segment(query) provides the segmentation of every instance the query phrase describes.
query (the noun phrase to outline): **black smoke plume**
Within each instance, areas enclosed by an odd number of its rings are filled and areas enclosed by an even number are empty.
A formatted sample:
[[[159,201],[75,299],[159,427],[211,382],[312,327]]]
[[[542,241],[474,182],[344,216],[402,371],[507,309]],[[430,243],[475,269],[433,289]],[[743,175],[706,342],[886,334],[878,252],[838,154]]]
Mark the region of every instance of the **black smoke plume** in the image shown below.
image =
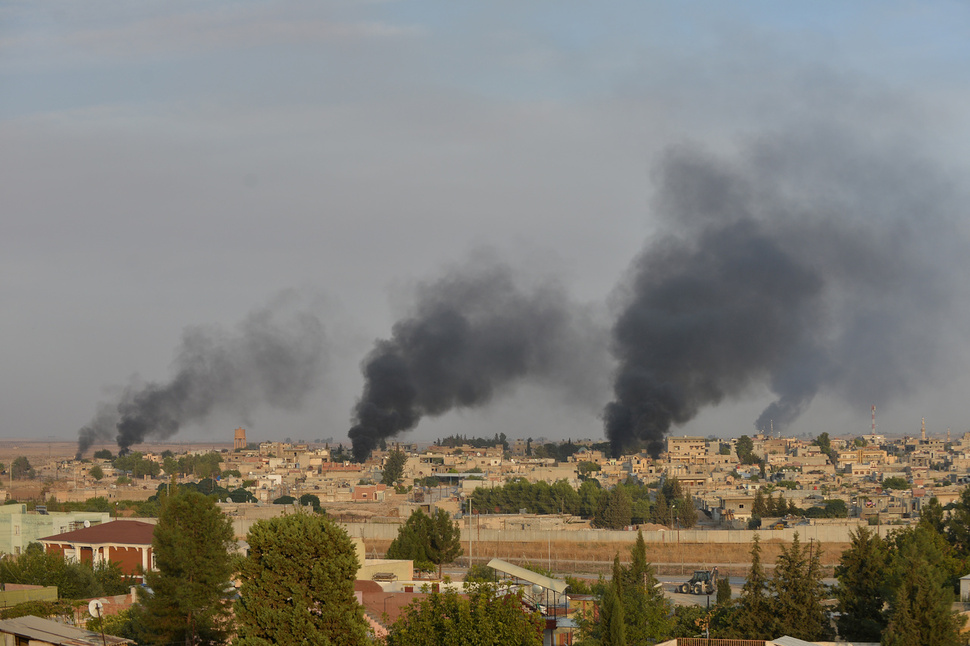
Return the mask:
[[[361,366],[365,379],[364,393],[354,409],[355,425],[349,430],[355,460],[364,461],[381,440],[414,428],[424,416],[438,416],[454,409],[482,407],[521,380],[543,381],[575,392],[585,387],[575,376],[580,373],[571,363],[577,357],[597,354],[585,351],[597,342],[595,327],[569,300],[559,286],[547,282],[528,289],[516,283],[509,268],[487,260],[454,270],[438,281],[419,286],[410,315],[393,325],[391,339],[378,341]],[[603,364],[594,360],[586,369],[595,373]]]
[[[893,398],[935,374],[943,363],[941,350],[955,337],[947,322],[949,309],[963,291],[958,278],[966,267],[960,250],[963,239],[951,186],[907,147],[856,141],[850,133],[819,129],[801,137],[762,137],[732,158],[718,158],[683,147],[669,152],[660,168],[656,206],[662,229],[634,262],[620,296],[622,306],[613,330],[613,352],[619,363],[614,382],[614,399],[604,410],[605,431],[615,454],[638,445],[657,455],[669,427],[689,422],[703,408],[766,386],[777,396],[754,424],[759,431],[780,430],[792,423],[821,392],[863,407]]]
[[[101,404],[94,419],[79,432],[78,456],[82,455],[92,444],[109,440],[114,436],[121,451],[126,452],[131,446],[149,439],[162,440],[174,435],[186,424],[201,422],[215,412],[229,412],[245,418],[256,408],[263,405],[284,409],[297,409],[317,382],[325,356],[325,337],[323,327],[318,318],[307,310],[298,308],[293,297],[282,296],[267,307],[250,313],[239,325],[234,335],[217,328],[192,327],[185,330],[174,364],[174,376],[167,382],[130,385],[115,404]]]

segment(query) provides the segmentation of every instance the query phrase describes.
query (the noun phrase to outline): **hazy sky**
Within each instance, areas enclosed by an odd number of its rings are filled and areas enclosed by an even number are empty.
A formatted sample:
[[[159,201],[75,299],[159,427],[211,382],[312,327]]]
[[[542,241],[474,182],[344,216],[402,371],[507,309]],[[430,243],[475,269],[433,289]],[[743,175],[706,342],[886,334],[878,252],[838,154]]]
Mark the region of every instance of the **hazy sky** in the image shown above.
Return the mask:
[[[872,403],[885,433],[916,432],[924,415],[929,433],[968,431],[965,329],[970,331],[964,282],[962,209],[969,142],[970,7],[960,2],[272,2],[91,2],[0,1],[0,437],[71,438],[126,386],[173,379],[186,328],[233,332],[251,312],[272,306],[285,292],[316,313],[324,331],[322,358],[308,395],[274,409],[272,396],[217,407],[187,424],[177,437],[231,440],[233,427],[244,425],[253,439],[346,437],[363,385],[360,366],[377,339],[390,338],[395,321],[412,311],[413,291],[482,256],[533,284],[554,279],[594,330],[567,365],[584,373],[546,383],[527,379],[502,387],[486,406],[427,417],[406,438],[425,440],[451,433],[551,437],[603,437],[602,409],[612,399],[608,330],[625,304],[634,259],[671,232],[670,213],[690,219],[670,167],[671,151],[687,151],[754,195],[760,223],[804,221],[817,211],[858,233],[820,262],[840,267],[852,258],[908,249],[905,262],[865,264],[878,280],[847,281],[825,274],[834,291],[811,334],[831,352],[822,385],[791,433],[865,433]],[[749,434],[783,376],[754,371],[722,401],[673,431],[678,434]],[[863,310],[879,333],[866,337]],[[785,227],[789,235],[814,235],[803,227]]]

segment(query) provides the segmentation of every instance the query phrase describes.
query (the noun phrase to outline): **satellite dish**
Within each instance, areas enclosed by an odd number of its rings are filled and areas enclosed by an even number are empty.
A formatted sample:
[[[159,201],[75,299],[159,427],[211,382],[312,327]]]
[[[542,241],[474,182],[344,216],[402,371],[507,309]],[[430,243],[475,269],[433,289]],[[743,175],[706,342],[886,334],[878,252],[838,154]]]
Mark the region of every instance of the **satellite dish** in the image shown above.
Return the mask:
[[[89,614],[94,618],[101,618],[102,614],[102,609],[104,604],[100,599],[95,599],[89,602],[88,607]]]
[[[91,525],[90,520],[84,520],[83,522],[83,526],[88,529]]]

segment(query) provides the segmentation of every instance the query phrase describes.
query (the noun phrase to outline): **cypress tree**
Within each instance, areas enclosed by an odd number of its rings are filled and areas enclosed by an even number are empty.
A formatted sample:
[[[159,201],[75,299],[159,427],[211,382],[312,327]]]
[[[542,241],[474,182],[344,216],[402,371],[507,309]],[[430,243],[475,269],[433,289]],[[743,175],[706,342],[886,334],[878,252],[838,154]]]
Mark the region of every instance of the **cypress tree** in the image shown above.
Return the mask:
[[[775,567],[774,576],[770,587],[775,596],[775,614],[778,624],[777,630],[782,634],[809,641],[817,641],[826,637],[829,631],[825,611],[821,604],[824,587],[821,581],[821,568],[818,552],[802,546],[799,540],[799,534],[795,533],[792,544],[787,548],[783,548]]]
[[[886,568],[888,564],[888,552],[884,541],[875,533],[861,526],[857,531],[851,533],[851,546],[841,554],[840,563],[834,572],[839,584],[836,595],[838,599],[840,616],[837,621],[839,634],[842,639],[873,642],[879,640],[886,626],[886,619],[883,612],[886,599],[884,595]]]
[[[755,535],[751,550],[751,568],[744,584],[741,595],[738,601],[738,610],[734,618],[735,631],[739,637],[744,637],[754,639],[769,639],[773,637],[775,622],[773,603],[767,592],[768,581],[761,563],[761,556],[760,537]]]
[[[188,644],[221,644],[228,638],[229,628],[232,563],[229,552],[235,543],[231,521],[218,509],[213,501],[197,491],[189,490],[176,495],[164,497],[152,544],[157,569],[147,572],[145,577],[147,588],[139,590],[139,605],[134,611],[138,624],[145,633],[139,641],[158,644],[181,642]]]
[[[767,505],[764,494],[761,488],[756,491],[752,507],[752,514],[759,517],[763,517],[767,516],[769,511]]]
[[[623,573],[619,561],[618,553],[614,559],[612,580],[603,595],[600,610],[601,646],[626,646],[626,635],[623,600],[622,595],[622,585]]]
[[[686,494],[678,500],[678,520],[684,528],[692,528],[697,522],[698,514],[692,498],[689,494]]]
[[[938,570],[931,565],[923,555],[912,553],[907,556],[908,565],[891,609],[889,622],[881,642],[886,646],[919,646],[930,644],[937,646],[954,646],[965,643],[961,639],[957,619],[951,610],[953,594],[949,587],[945,585]]]
[[[621,590],[620,595],[624,609],[625,636],[632,643],[647,643],[669,636],[672,627],[668,618],[671,609],[669,603],[659,588],[652,566],[647,562],[645,542],[643,538],[642,531],[638,531],[637,540],[631,550],[631,566],[626,570],[619,565],[618,558],[614,563],[614,576],[620,572]]]

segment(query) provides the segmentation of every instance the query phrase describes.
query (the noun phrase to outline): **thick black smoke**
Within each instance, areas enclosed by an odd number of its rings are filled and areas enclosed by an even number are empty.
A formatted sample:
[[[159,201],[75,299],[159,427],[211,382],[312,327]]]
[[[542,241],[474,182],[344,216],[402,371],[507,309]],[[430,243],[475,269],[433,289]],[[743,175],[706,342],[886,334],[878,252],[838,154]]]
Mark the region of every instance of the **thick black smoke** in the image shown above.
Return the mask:
[[[355,459],[364,460],[381,440],[415,427],[424,415],[437,416],[454,409],[481,407],[522,379],[542,381],[573,390],[582,386],[572,359],[591,355],[585,349],[596,343],[597,335],[580,310],[572,305],[560,287],[548,283],[527,289],[516,283],[510,270],[493,262],[478,262],[450,272],[445,278],[418,288],[412,312],[393,326],[391,339],[379,341],[361,366],[365,379],[364,393],[355,408],[355,424],[349,432]],[[586,367],[594,373],[603,363],[595,363]]]
[[[219,329],[196,327],[185,330],[174,364],[174,377],[165,383],[147,383],[127,388],[117,404],[102,404],[95,418],[79,432],[78,456],[96,442],[109,440],[114,436],[121,451],[148,439],[160,440],[174,436],[184,424],[202,421],[215,412],[229,412],[244,417],[257,407],[264,405],[285,409],[297,409],[317,382],[325,355],[325,338],[323,326],[314,315],[305,310],[294,309],[293,298],[282,297],[269,306],[251,313],[239,326],[236,334],[228,334]]]
[[[635,260],[621,298],[623,306],[613,329],[613,352],[618,361],[613,400],[604,410],[606,432],[614,453],[638,444],[656,455],[670,426],[687,423],[704,407],[746,394],[753,386],[768,386],[777,398],[754,423],[758,430],[783,429],[798,417],[819,393],[832,394],[863,408],[873,401],[886,402],[939,370],[942,350],[952,338],[946,314],[963,290],[958,279],[965,267],[953,192],[946,182],[905,148],[856,142],[848,133],[819,130],[803,137],[763,137],[731,159],[718,159],[691,149],[670,151],[660,169],[657,207],[663,230]]]

